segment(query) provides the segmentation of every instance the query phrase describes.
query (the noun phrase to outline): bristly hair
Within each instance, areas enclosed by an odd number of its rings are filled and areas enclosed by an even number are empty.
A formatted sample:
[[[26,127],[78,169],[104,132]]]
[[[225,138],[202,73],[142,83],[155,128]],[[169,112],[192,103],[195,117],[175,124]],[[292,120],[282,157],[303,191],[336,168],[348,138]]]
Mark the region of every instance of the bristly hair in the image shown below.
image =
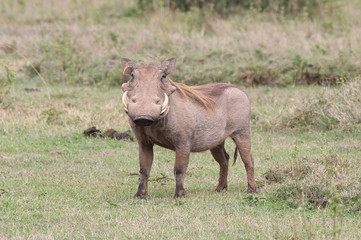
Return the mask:
[[[192,87],[179,83],[173,82],[168,76],[167,78],[171,84],[176,87],[176,91],[178,91],[183,97],[188,98],[196,102],[205,108],[205,109],[210,110],[214,109],[215,104],[215,100],[211,97],[216,97],[220,95],[227,88],[234,87],[233,85],[229,84],[210,84],[198,86],[194,86]]]

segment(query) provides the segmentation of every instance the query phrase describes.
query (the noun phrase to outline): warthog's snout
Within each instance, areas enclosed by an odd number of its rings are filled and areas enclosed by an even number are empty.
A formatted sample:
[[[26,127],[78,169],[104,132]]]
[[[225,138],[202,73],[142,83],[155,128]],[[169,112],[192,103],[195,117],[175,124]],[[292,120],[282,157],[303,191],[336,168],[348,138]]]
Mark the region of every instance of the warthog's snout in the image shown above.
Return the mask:
[[[136,115],[133,120],[134,123],[139,126],[150,126],[154,121],[152,117],[148,115]]]

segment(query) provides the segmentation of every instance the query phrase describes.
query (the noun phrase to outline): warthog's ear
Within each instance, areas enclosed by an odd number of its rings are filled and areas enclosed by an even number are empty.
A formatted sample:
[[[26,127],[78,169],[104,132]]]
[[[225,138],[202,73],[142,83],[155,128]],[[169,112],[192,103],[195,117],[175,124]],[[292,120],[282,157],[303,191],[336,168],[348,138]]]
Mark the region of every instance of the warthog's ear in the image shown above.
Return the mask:
[[[165,73],[168,75],[174,72],[175,70],[176,62],[176,58],[171,58],[167,60],[166,60],[162,63],[162,67],[163,67]]]
[[[132,60],[125,58],[121,58],[121,62],[123,73],[124,74],[126,74],[130,75],[134,68],[134,62]]]

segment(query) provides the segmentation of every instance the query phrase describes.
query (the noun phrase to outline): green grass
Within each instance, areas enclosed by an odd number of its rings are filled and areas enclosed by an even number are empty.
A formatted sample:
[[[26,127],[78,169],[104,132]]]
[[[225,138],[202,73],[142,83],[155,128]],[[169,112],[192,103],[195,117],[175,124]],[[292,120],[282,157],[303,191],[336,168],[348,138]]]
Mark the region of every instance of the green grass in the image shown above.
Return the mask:
[[[355,125],[355,131],[311,129],[289,129],[269,128],[266,122],[278,121],[278,112],[270,113],[272,109],[276,109],[280,101],[290,96],[301,99],[324,91],[319,87],[284,89],[260,88],[246,89],[253,103],[252,108],[264,121],[253,125],[253,155],[255,159],[256,179],[260,187],[259,194],[248,196],[245,170],[240,160],[230,170],[228,191],[220,193],[214,192],[217,182],[219,168],[209,152],[192,154],[186,181],[188,197],[177,201],[172,198],[175,185],[173,174],[174,153],[159,147],[155,147],[155,158],[149,186],[149,197],[145,200],[133,199],[138,183],[137,143],[98,138],[89,138],[82,135],[83,130],[94,125],[102,130],[113,128],[123,131],[129,129],[127,118],[121,109],[121,88],[74,87],[58,85],[47,88],[41,84],[16,82],[6,102],[1,105],[0,114],[0,238],[35,239],[83,238],[180,239],[334,239],[359,239],[361,226],[360,207],[354,204],[360,203],[360,170],[361,143],[360,134]],[[319,185],[326,200],[325,207],[307,201],[311,198],[305,195],[312,184]],[[266,180],[270,170],[281,175],[283,181],[275,182]],[[302,179],[297,177],[297,166],[301,169],[310,166]],[[38,87],[41,92],[25,93],[24,87]],[[295,183],[302,188],[301,195],[292,195]],[[230,153],[235,148],[230,140],[225,146]],[[50,155],[51,151],[61,151],[61,155]],[[50,108],[53,121],[47,121]],[[313,201],[318,196],[310,196]]]

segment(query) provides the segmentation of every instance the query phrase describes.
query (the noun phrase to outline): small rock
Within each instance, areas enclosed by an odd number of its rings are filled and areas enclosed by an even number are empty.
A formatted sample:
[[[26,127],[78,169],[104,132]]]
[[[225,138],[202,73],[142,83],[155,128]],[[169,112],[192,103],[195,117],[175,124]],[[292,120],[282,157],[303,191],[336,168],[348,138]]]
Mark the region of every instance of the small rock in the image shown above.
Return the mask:
[[[126,132],[121,132],[123,133],[116,133],[112,136],[118,140],[133,141],[132,137]]]
[[[104,136],[109,137],[114,137],[114,134],[118,133],[113,129],[108,129],[108,131],[107,129],[105,133],[104,131]]]
[[[94,125],[93,127],[89,128],[84,131],[84,135],[89,136],[95,137],[97,136],[104,137],[101,133],[100,129],[99,131]]]
[[[39,92],[41,91],[37,88],[24,88],[24,91],[29,92]]]
[[[118,140],[133,141],[132,137],[126,132],[124,132],[118,133],[116,130],[112,129],[108,129],[104,134],[104,136],[110,137],[114,138]]]
[[[62,152],[58,151],[52,151],[48,153],[51,155],[59,155],[64,154]]]
[[[107,130],[103,133],[94,126],[84,131],[84,135],[89,136],[95,137],[98,136],[103,137],[107,137],[114,138],[118,140],[133,141],[133,139],[130,135],[131,131],[123,132],[119,133],[115,130],[113,129],[109,129]]]

